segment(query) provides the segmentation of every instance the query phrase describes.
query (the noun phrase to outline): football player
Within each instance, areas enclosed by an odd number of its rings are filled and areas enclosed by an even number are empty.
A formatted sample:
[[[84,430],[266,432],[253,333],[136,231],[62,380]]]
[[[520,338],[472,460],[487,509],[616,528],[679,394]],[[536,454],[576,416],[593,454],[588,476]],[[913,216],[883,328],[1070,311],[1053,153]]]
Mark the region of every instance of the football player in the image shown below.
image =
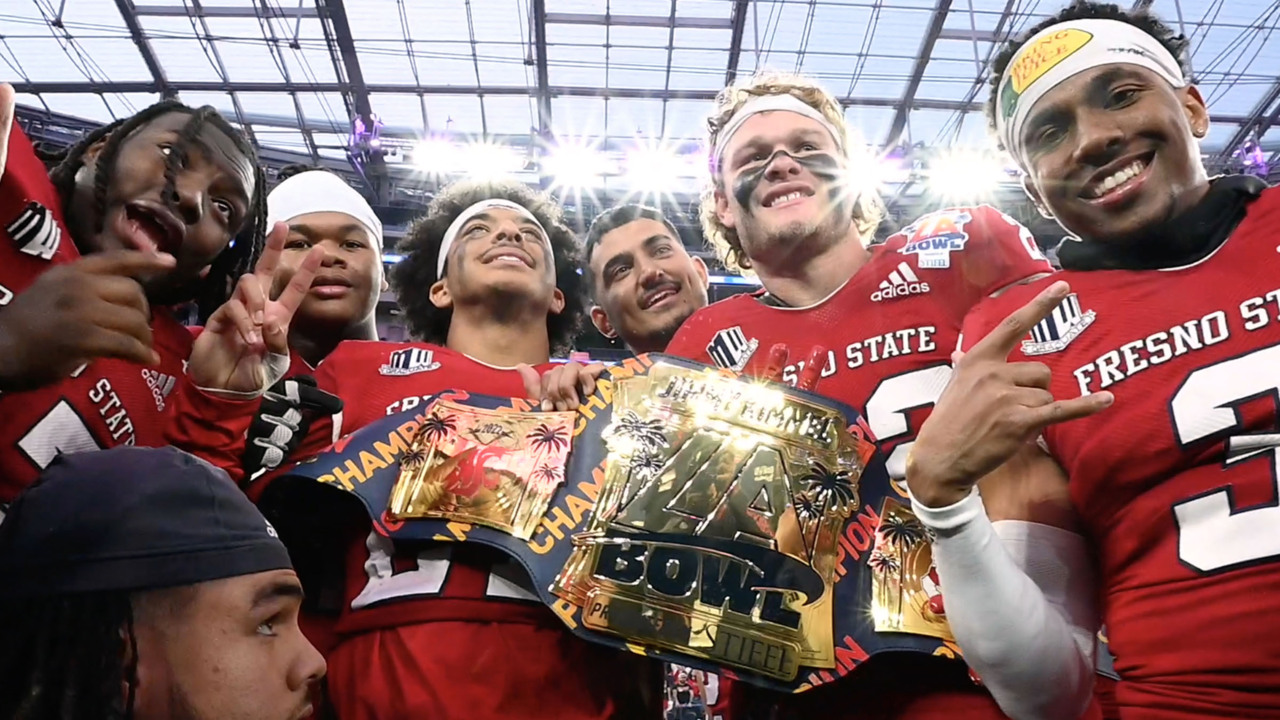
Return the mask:
[[[397,547],[366,523],[346,536],[346,586],[337,630],[343,638],[330,654],[330,697],[339,718],[465,717],[594,718],[644,716],[652,710],[638,694],[650,667],[646,660],[575,639],[538,599],[524,571],[502,553],[469,543],[435,543],[418,547]],[[552,352],[566,351],[581,321],[584,307],[579,246],[551,198],[515,181],[455,184],[438,195],[404,243],[405,256],[391,277],[412,333],[426,342],[396,343],[345,341],[315,371],[318,387],[343,399],[343,414],[315,421],[295,456],[311,456],[337,438],[385,416],[417,407],[439,391],[458,390],[502,396],[524,396],[523,380],[514,367],[522,362],[544,372]],[[171,439],[236,474],[244,427],[257,405],[249,401],[270,378],[268,353],[287,353],[288,320],[313,281],[304,265],[276,300],[264,293],[273,275],[274,247],[269,245],[257,277],[243,278],[237,296],[216,314],[193,351],[189,383],[181,387]],[[250,487],[251,495],[259,493],[271,475]]]
[[[997,544],[982,509],[990,478],[974,493],[973,482],[1039,438],[1066,493],[1044,498],[1078,513],[1083,534],[1096,549],[1104,617],[1120,678],[1115,697],[1124,718],[1280,717],[1280,694],[1276,694],[1280,633],[1268,630],[1271,601],[1280,591],[1277,404],[1280,392],[1280,264],[1273,227],[1280,214],[1280,194],[1252,176],[1208,177],[1199,148],[1210,118],[1186,66],[1189,42],[1145,11],[1130,13],[1111,5],[1077,2],[1006,47],[995,62],[989,115],[1001,141],[1022,167],[1026,192],[1073,235],[1058,251],[1064,272],[984,304],[969,315],[964,335],[968,350],[919,438],[907,476],[922,519],[936,528],[938,565],[958,642],[1014,716],[1052,717],[1050,703],[1079,703],[1084,690],[1061,681],[1088,664],[1088,633],[1065,607],[1093,602],[1089,590],[1064,582],[1054,591],[1037,587]],[[1002,475],[1014,487],[1037,486],[1046,474],[1042,464]]]
[[[874,193],[861,190],[849,158],[853,148],[840,105],[830,94],[806,79],[784,76],[761,76],[722,91],[711,120],[712,180],[702,203],[703,229],[728,264],[756,273],[764,289],[713,304],[689,317],[667,351],[734,370],[763,374],[777,343],[791,350],[781,378],[792,385],[816,382],[815,391],[859,408],[879,441],[892,477],[900,481],[915,433],[951,376],[950,361],[967,310],[981,300],[1051,269],[1026,229],[990,206],[955,208],[927,215],[879,244],[868,246],[880,215]],[[745,689],[742,683],[732,683],[734,718],[777,703],[784,717],[931,718],[1003,718],[989,694],[971,680],[963,662],[939,657],[909,654],[879,656],[831,685],[784,697]],[[851,553],[845,563],[865,562]]]
[[[250,268],[263,240],[265,187],[253,147],[212,108],[193,108],[167,100],[92,132],[60,158],[50,174],[15,121],[13,88],[0,84],[0,146],[7,158],[0,168],[0,409],[0,503],[8,501],[59,454],[123,445],[161,446],[165,408],[191,347],[192,337],[168,308],[194,299],[205,315],[226,300],[231,280]]]

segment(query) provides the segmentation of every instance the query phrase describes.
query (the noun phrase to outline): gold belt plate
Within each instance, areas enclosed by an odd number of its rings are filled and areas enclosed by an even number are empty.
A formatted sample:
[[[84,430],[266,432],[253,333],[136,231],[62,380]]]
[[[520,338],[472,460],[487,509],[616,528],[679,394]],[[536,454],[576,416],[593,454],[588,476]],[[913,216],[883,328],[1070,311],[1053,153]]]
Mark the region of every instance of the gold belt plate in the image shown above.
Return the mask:
[[[602,490],[584,532],[575,538],[575,552],[552,588],[556,594],[583,607],[584,625],[640,644],[661,647],[788,681],[796,677],[800,666],[834,667],[832,604],[838,532],[859,501],[859,479],[870,449],[848,431],[843,413],[776,386],[742,380],[720,372],[659,362],[646,375],[617,381],[614,386],[612,422],[603,434],[607,447]]]
[[[564,477],[575,418],[573,412],[523,412],[507,409],[484,409],[438,399],[431,403],[408,451],[402,457],[400,474],[390,496],[388,513],[394,519],[432,518],[479,524],[500,530],[522,540],[530,540]]]

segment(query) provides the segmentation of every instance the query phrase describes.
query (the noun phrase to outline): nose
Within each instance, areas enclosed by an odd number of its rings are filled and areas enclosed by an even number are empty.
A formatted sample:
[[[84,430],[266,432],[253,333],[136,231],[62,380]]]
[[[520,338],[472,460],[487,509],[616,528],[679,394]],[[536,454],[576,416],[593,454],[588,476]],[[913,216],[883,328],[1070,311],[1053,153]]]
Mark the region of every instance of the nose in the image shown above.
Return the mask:
[[[513,220],[503,219],[497,223],[494,236],[494,242],[522,242],[523,236],[520,226]]]
[[[661,267],[656,263],[650,260],[642,259],[637,261],[638,267],[637,277],[642,288],[650,288],[662,282],[666,279],[667,275]]]
[[[327,671],[327,665],[321,653],[316,649],[313,644],[299,633],[303,647],[289,674],[288,685],[290,690],[296,692],[303,691],[317,684],[325,675]]]
[[[188,225],[197,225],[204,215],[204,204],[207,193],[207,187],[203,180],[194,173],[183,170],[179,170],[174,179],[172,195],[168,199],[177,212],[184,223]]]
[[[779,181],[800,173],[802,166],[789,154],[785,152],[777,152],[769,158],[765,178],[774,181]]]
[[[342,256],[338,251],[337,241],[326,241],[319,244],[323,253],[322,266],[329,267],[346,263]]]
[[[1123,147],[1125,132],[1113,115],[1103,112],[1097,112],[1087,108],[1080,108],[1075,119],[1076,125],[1077,142],[1072,158],[1076,165],[1090,165],[1096,167],[1104,165],[1114,159]]]

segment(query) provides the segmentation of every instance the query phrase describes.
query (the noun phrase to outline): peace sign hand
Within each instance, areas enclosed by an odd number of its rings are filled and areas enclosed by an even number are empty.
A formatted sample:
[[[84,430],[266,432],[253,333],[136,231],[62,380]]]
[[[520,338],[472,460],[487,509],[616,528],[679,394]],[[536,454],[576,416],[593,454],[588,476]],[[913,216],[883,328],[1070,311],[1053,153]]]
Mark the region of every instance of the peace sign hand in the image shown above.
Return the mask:
[[[1039,322],[1049,316],[1070,291],[1068,283],[1060,281],[1052,284],[1026,305],[1016,310],[958,360],[949,382],[918,435],[907,462],[907,482],[914,499],[927,507],[942,508],[964,499],[979,480],[1014,456],[1025,444],[1034,440],[1046,426],[1093,415],[1111,405],[1115,397],[1108,391],[1057,401],[1050,391],[1051,369],[1039,362],[1009,362],[1008,357],[1021,339]]]
[[[202,334],[196,339],[189,362],[188,373],[192,382],[200,388],[259,394],[276,381],[281,373],[273,370],[270,355],[287,357],[289,352],[287,340],[289,324],[309,289],[323,258],[323,250],[315,248],[306,257],[276,300],[271,300],[269,294],[288,232],[285,223],[277,223],[268,236],[266,246],[253,272],[241,277],[231,298],[211,316]]]

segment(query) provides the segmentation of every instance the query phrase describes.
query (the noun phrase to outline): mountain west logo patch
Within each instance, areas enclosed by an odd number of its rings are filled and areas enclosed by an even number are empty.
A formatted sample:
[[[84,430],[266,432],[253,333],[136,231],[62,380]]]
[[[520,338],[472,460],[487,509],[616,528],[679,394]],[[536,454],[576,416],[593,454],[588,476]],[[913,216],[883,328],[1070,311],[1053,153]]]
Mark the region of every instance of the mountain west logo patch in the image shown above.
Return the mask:
[[[22,252],[49,261],[58,249],[61,238],[61,230],[52,212],[38,202],[31,202],[4,228]]]
[[[379,373],[386,376],[404,376],[434,370],[440,368],[440,363],[434,360],[434,351],[420,348],[408,348],[392,352],[387,364],[380,366]]]
[[[945,211],[925,216],[900,232],[907,237],[906,244],[899,250],[903,255],[918,254],[918,267],[928,269],[944,269],[950,267],[950,253],[963,250],[969,238],[963,227],[973,219],[969,212]]]
[[[1097,313],[1092,310],[1082,313],[1077,295],[1073,293],[1067,296],[1051,314],[1032,328],[1029,339],[1023,341],[1021,348],[1024,354],[1030,356],[1048,354],[1063,350],[1090,325],[1094,322]]]
[[[741,372],[759,346],[759,341],[753,338],[748,340],[739,325],[731,328],[717,332],[707,347],[708,354],[718,367],[731,370],[735,372]]]
[[[929,292],[930,288],[928,284],[920,281],[908,262],[900,262],[897,268],[889,273],[888,278],[879,284],[879,289],[871,294],[870,299],[875,302],[916,294],[921,294]]]

